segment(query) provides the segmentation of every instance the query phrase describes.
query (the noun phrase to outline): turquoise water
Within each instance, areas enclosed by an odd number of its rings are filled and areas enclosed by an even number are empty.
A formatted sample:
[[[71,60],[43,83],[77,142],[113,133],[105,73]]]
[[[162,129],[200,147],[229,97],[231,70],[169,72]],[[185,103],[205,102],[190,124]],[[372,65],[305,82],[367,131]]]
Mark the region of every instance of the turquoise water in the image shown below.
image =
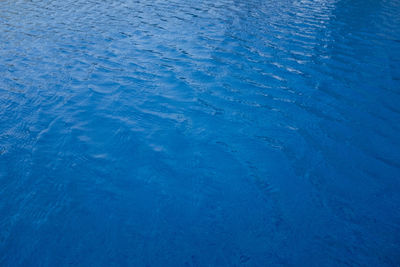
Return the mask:
[[[216,0],[212,1],[82,0],[25,1],[3,0],[0,4],[0,266],[400,266],[400,0]]]

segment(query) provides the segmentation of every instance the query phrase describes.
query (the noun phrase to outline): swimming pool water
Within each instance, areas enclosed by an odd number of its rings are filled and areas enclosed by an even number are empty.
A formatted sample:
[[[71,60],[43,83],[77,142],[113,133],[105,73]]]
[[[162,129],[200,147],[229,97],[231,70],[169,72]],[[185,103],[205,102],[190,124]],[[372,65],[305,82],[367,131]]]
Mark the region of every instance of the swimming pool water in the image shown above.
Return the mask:
[[[400,1],[396,0],[134,0],[5,0],[0,2],[0,266],[400,266]]]

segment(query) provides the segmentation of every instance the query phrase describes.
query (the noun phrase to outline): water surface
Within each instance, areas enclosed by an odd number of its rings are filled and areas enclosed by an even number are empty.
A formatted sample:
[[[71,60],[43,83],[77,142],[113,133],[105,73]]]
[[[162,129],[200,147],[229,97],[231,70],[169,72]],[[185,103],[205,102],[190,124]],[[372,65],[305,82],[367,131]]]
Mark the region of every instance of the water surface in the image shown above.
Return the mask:
[[[136,0],[34,0],[2,0],[0,4],[0,266],[399,266],[400,260],[400,0]]]

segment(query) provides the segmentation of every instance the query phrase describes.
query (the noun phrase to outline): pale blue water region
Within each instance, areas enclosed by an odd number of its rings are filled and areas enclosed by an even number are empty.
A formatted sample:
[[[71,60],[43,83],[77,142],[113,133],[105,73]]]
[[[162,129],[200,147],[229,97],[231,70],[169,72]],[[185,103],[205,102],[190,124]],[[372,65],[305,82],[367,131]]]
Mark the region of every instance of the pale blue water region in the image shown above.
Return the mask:
[[[400,0],[134,0],[2,0],[0,4],[0,266],[381,266],[400,266]]]

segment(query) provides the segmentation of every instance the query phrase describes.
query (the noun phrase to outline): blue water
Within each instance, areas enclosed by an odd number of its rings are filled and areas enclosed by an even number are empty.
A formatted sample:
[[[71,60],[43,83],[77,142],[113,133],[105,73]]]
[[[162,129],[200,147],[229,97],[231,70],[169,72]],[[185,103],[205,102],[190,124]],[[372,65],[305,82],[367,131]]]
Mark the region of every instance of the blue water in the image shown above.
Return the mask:
[[[2,0],[0,4],[0,266],[381,266],[400,266],[400,0],[394,0],[103,0]]]

